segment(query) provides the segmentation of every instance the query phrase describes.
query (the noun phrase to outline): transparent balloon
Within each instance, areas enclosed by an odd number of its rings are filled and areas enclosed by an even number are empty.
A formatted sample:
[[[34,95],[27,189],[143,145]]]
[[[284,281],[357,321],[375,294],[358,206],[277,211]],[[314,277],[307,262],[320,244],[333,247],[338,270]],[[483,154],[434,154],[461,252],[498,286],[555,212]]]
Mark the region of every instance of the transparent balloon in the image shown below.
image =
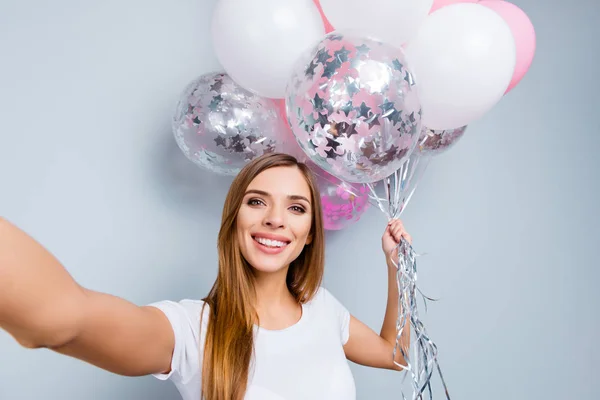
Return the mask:
[[[369,207],[369,189],[365,184],[351,183],[345,182],[328,173],[310,161],[307,162],[315,177],[320,195],[322,205],[324,226],[326,230],[341,230],[358,221],[363,214]]]
[[[178,103],[172,123],[173,132],[177,143],[185,156],[199,166],[220,174],[235,175],[250,161],[266,153],[275,152],[285,152],[292,144],[296,146],[292,135],[286,135],[287,130],[274,102],[259,96],[239,86],[225,73],[210,73],[197,78],[186,87]]]
[[[389,176],[401,166],[417,143],[421,128],[421,109],[413,76],[406,64],[402,50],[375,40],[332,32],[299,60],[286,91],[286,105],[288,120],[296,139],[309,158],[326,171],[347,182],[362,183],[374,182]]]
[[[419,140],[418,149],[421,153],[429,155],[438,155],[448,150],[455,145],[464,134],[468,126],[464,126],[456,129],[436,130],[423,127]]]

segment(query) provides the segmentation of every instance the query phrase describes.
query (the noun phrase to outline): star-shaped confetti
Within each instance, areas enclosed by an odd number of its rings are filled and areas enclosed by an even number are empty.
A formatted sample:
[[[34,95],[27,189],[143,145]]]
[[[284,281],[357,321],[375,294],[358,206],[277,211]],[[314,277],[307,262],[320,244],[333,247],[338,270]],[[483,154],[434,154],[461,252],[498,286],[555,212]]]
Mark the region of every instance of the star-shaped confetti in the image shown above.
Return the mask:
[[[352,82],[351,84],[347,85],[347,92],[349,93],[350,97],[353,97],[355,94],[360,92],[360,90],[357,85],[356,82]]]
[[[382,113],[382,117],[387,117],[395,111],[395,107],[393,102],[388,101],[387,99],[383,104],[379,105],[380,110],[381,108]]]
[[[341,65],[340,61],[336,59],[333,60],[325,63],[325,67],[321,76],[329,79],[329,78],[333,77]]]
[[[325,152],[327,156],[328,159],[333,159],[335,160],[339,155],[334,151],[336,150],[331,149],[329,150],[325,150]]]
[[[216,95],[218,96],[214,96],[209,105],[209,109],[212,111],[217,111],[218,107],[223,100],[222,96],[220,95]]]
[[[313,62],[313,60],[311,60],[309,64],[305,70],[305,76],[311,78],[311,79],[314,77],[315,73],[315,69],[316,69],[318,65]]]
[[[226,147],[226,140],[225,138],[221,136],[217,136],[214,140],[217,146]]]
[[[323,64],[331,57],[327,50],[323,49],[320,49],[317,54],[316,58],[317,62]]]
[[[319,97],[318,93],[315,93],[315,95],[312,101],[310,102],[312,103],[315,110],[319,111],[323,110],[324,100],[323,98]]]
[[[339,111],[343,111],[347,118],[349,114],[354,108],[352,103],[353,102],[349,100],[349,101],[339,108],[341,110]]]
[[[390,162],[394,160],[398,152],[398,147],[392,144],[389,149],[385,152],[384,161]]]
[[[388,117],[388,118],[394,125],[401,121],[402,121],[401,116],[402,111],[394,110]]]
[[[344,47],[341,47],[343,48],[334,52],[334,57],[341,63],[348,61],[348,57],[351,52]]]
[[[351,138],[352,135],[357,134],[358,134],[358,131],[356,129],[356,124],[348,124],[346,123],[343,129],[340,133],[344,133],[345,134],[347,138]]]
[[[359,117],[365,118],[365,119],[370,117],[369,112],[370,114],[371,108],[367,106],[365,102],[362,102],[360,106],[356,109],[358,113]]]
[[[335,140],[328,137],[327,140],[327,146],[333,149],[333,150],[337,150],[337,147],[340,146],[340,143]]]
[[[356,47],[356,49],[360,54],[364,54],[368,53],[371,49],[365,44],[361,44],[361,45]]]
[[[362,150],[363,155],[369,159],[371,159],[377,152],[376,148],[373,142],[365,142],[365,144],[359,148]]]
[[[244,151],[246,147],[243,143],[239,142],[240,143],[235,143],[235,144],[231,146],[234,150],[235,152],[239,153],[244,152]]]
[[[320,124],[323,129],[328,123],[329,123],[327,115],[322,114],[318,114],[318,121]]]
[[[403,67],[403,65],[398,59],[394,59],[392,62],[393,67],[398,71],[402,71]]]
[[[216,79],[214,83],[210,86],[210,90],[216,92],[220,92],[223,82],[221,79]]]

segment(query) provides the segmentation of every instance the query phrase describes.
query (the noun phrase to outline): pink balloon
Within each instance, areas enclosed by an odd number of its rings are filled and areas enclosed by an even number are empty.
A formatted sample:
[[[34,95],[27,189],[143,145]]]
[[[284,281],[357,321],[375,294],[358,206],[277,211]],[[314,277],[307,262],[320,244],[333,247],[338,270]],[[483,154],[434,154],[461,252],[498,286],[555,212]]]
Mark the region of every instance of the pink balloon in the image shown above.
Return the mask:
[[[432,7],[430,11],[430,14],[439,9],[446,6],[454,4],[463,3],[476,3],[479,1],[477,0],[434,0]]]
[[[335,29],[331,24],[325,15],[320,4],[320,0],[313,0],[314,3],[317,7],[321,16],[327,34],[328,33],[329,33],[335,30]]]
[[[279,151],[292,155],[296,158],[301,162],[306,162],[307,157],[303,150],[298,144],[289,124],[286,108],[285,101],[284,99],[272,99],[279,113],[283,123],[284,130],[280,134],[283,143],[280,147]]]
[[[483,0],[478,3],[493,10],[499,14],[511,28],[515,41],[517,54],[516,55],[516,64],[512,79],[505,93],[507,93],[516,86],[528,71],[534,57],[536,46],[536,34],[532,23],[527,14],[514,4],[501,0]]]
[[[324,228],[327,230],[342,230],[360,219],[361,215],[370,207],[369,198],[369,189],[365,184],[347,183],[331,175],[312,163],[308,163],[315,176],[321,199],[322,207]]]
[[[287,115],[285,101],[284,99],[273,99],[273,101],[275,104],[283,120],[287,121]]]

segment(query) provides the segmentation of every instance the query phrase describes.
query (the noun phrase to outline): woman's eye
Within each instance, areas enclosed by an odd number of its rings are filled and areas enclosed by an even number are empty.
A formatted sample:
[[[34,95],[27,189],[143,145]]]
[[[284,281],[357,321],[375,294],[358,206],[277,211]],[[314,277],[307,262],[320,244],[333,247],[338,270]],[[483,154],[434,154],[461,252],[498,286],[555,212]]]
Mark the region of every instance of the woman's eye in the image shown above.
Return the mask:
[[[265,204],[260,200],[255,198],[252,198],[248,200],[247,204],[253,206]]]
[[[297,206],[292,206],[291,209],[295,212],[301,213],[305,213],[306,211],[303,207]]]

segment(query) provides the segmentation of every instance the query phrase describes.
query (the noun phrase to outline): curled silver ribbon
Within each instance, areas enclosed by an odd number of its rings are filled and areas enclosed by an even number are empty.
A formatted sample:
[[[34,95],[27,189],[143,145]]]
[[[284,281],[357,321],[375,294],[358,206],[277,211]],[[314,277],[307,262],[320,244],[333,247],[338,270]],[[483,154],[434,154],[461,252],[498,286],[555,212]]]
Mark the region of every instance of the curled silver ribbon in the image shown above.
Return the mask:
[[[395,365],[409,373],[412,379],[413,394],[411,400],[422,400],[427,392],[429,400],[434,398],[431,388],[431,381],[434,371],[437,370],[445,391],[446,399],[451,400],[438,361],[438,350],[436,345],[431,339],[424,324],[420,319],[417,304],[417,294],[420,294],[427,309],[427,300],[434,300],[425,296],[417,286],[417,254],[412,247],[406,240],[402,239],[397,248],[397,259],[393,261],[397,269],[396,280],[399,295],[398,300],[398,317],[396,323],[397,336],[392,356]],[[369,184],[371,202],[377,205],[383,213],[387,215],[389,219],[399,218],[409,201],[431,158],[415,150],[410,158],[406,160],[402,167],[393,174],[381,181],[377,185]],[[403,349],[400,340],[405,329],[412,329],[415,334],[408,349]],[[396,355],[398,348],[406,362],[406,366],[396,362]],[[406,400],[404,391],[401,396]],[[411,358],[411,347],[413,354]]]

